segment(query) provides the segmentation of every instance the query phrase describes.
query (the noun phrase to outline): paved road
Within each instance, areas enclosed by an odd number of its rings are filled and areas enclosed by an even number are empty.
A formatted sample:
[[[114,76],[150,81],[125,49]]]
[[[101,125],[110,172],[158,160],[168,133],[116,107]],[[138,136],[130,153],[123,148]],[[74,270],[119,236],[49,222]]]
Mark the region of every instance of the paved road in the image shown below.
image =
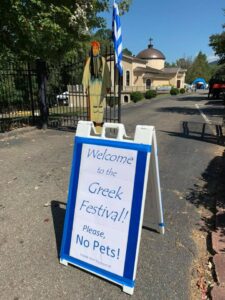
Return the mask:
[[[46,132],[35,130],[25,134],[4,139],[0,141],[0,220],[1,224],[0,237],[0,299],[131,299],[128,295],[122,293],[119,287],[73,267],[64,267],[58,263],[58,253],[60,246],[71,160],[73,143],[73,133],[48,130]],[[209,103],[204,95],[192,95],[181,97],[155,99],[125,106],[122,110],[122,120],[126,126],[128,134],[132,135],[136,124],[147,124],[156,126],[159,151],[159,158],[162,192],[165,216],[166,232],[164,236],[147,229],[151,228],[153,219],[148,190],[144,222],[145,227],[142,234],[135,292],[132,299],[183,300],[189,299],[190,292],[189,288],[190,284],[191,264],[196,255],[196,248],[192,238],[192,232],[200,218],[196,207],[187,200],[199,179],[216,153],[222,152],[222,147],[212,143],[193,138],[184,138],[180,133],[180,122],[184,120],[202,121],[204,116],[210,119],[220,118],[222,106]]]

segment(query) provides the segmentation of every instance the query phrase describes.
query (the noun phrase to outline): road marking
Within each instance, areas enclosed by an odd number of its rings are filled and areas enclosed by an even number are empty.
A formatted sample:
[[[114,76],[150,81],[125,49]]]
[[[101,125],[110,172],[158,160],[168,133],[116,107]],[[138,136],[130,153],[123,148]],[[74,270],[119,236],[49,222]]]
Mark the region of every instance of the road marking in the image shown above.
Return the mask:
[[[198,104],[195,104],[196,107],[199,111],[201,115],[206,122],[208,125],[209,123],[209,126],[210,129],[213,134],[216,135],[216,132],[214,128],[213,129],[211,125],[210,127],[211,124],[212,126],[212,121],[210,121],[204,113],[203,113]]]
[[[206,122],[206,123],[211,124],[211,122],[204,113],[203,113],[198,104],[195,104],[196,107],[199,111],[201,115]]]

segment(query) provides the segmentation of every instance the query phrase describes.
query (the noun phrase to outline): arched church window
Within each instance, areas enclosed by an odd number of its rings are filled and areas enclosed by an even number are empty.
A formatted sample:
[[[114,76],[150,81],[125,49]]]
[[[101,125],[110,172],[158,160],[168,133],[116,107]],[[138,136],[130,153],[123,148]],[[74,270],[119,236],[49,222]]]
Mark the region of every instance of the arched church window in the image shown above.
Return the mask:
[[[126,86],[130,86],[130,71],[126,71]]]
[[[125,95],[124,98],[124,103],[128,103],[129,101],[129,99],[127,95]]]
[[[151,87],[151,79],[147,79],[146,82],[146,89],[150,89]]]

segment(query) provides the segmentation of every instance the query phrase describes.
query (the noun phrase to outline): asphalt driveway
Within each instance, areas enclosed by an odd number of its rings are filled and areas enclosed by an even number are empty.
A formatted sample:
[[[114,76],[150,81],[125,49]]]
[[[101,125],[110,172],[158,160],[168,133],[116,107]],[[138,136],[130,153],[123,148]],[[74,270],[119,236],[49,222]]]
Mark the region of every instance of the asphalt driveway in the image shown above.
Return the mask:
[[[90,274],[72,266],[66,267],[60,264],[58,258],[62,234],[71,164],[74,133],[50,130],[43,131],[34,129],[21,134],[17,131],[11,136],[4,135],[0,137],[0,272],[0,299],[130,299],[130,296],[122,292],[120,287]],[[221,155],[223,147],[210,140],[202,140],[198,138],[185,138],[182,134],[180,125],[183,120],[203,121],[201,111],[209,118],[216,116],[219,120],[222,113],[222,106],[210,104],[204,95],[155,99],[125,106],[122,110],[122,120],[126,127],[128,134],[133,135],[136,124],[147,124],[156,126],[159,151],[160,172],[166,228],[166,232],[163,236],[151,230],[151,221],[154,217],[148,200],[149,190],[147,195],[144,224],[142,235],[137,274],[137,279],[133,299],[185,300],[190,298],[190,286],[192,262],[197,256],[196,246],[192,234],[201,218],[198,206],[192,201],[188,201],[190,195],[197,186],[202,184],[202,175],[215,157]]]

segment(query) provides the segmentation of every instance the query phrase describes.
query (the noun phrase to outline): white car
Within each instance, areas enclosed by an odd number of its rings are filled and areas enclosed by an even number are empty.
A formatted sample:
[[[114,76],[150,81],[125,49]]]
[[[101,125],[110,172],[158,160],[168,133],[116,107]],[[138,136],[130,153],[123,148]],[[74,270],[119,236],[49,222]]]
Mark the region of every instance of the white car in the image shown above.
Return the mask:
[[[59,104],[69,105],[68,104],[69,93],[70,92],[67,91],[63,92],[63,93],[56,96],[57,102]]]

